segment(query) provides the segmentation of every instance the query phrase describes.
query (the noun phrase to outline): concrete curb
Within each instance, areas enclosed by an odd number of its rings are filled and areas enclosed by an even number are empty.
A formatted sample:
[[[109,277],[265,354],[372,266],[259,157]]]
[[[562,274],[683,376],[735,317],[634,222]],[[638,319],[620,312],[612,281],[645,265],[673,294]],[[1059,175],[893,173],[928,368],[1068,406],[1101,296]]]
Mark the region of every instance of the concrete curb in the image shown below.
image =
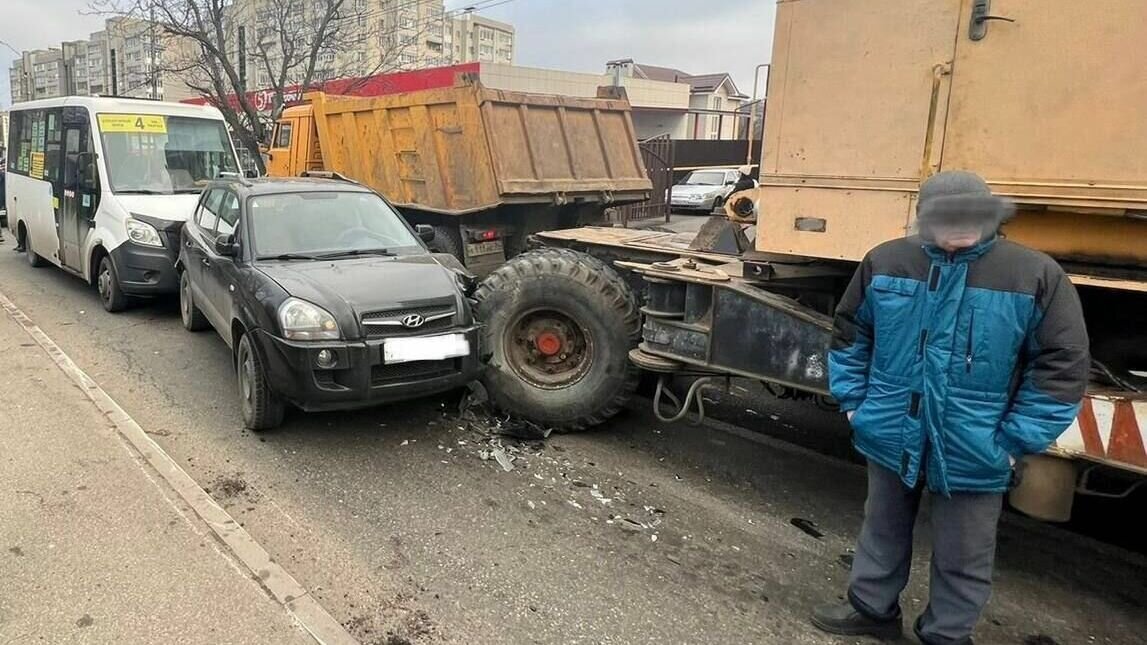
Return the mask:
[[[212,530],[276,601],[280,603],[317,642],[326,645],[353,645],[359,642],[310,595],[304,587],[271,558],[270,554],[224,509],[217,504],[102,388],[71,360],[58,345],[4,294],[0,291],[0,306],[49,356],[57,366],[75,385],[79,387],[120,433]]]

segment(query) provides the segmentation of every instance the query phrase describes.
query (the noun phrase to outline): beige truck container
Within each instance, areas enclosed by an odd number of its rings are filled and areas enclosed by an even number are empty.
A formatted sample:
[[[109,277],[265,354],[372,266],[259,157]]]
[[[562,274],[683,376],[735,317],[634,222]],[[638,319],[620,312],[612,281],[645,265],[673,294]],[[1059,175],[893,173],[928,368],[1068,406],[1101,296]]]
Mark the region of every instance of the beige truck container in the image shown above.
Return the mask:
[[[1123,0],[1084,4],[1069,0],[892,0],[879,2],[796,0],[778,2],[762,165],[756,250],[855,261],[877,243],[907,233],[914,216],[916,190],[922,179],[940,170],[967,169],[985,176],[995,192],[1015,199],[1021,212],[1005,229],[1010,238],[1048,252],[1068,265],[1077,282],[1141,290],[1147,287],[1141,280],[1119,280],[1127,266],[1142,270],[1147,255],[1147,71],[1142,50],[1147,40],[1147,1]]]

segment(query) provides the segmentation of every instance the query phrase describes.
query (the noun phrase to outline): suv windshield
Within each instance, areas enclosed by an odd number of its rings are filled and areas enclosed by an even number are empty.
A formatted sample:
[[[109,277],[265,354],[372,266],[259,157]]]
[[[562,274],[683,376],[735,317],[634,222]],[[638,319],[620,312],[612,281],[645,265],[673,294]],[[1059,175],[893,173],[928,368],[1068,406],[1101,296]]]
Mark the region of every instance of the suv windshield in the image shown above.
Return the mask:
[[[317,191],[260,195],[250,198],[248,208],[253,247],[257,257],[263,259],[283,256],[332,258],[341,256],[352,257],[366,253],[416,254],[425,251],[396,212],[376,194],[363,192]]]
[[[682,182],[686,185],[705,185],[716,186],[725,184],[725,173],[712,171],[694,171]]]
[[[112,190],[117,193],[198,193],[209,180],[219,177],[221,172],[238,173],[237,163],[223,121],[210,119],[155,115],[100,114],[98,118],[107,169]]]

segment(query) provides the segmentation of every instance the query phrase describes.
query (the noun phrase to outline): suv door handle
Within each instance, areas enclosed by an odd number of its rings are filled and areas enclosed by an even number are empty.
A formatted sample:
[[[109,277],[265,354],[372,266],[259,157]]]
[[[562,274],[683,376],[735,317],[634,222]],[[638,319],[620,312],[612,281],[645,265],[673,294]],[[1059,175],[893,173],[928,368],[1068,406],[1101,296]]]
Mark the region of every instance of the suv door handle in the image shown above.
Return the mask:
[[[201,260],[201,264],[205,267],[209,267],[211,266],[211,262],[206,258],[202,258]]]

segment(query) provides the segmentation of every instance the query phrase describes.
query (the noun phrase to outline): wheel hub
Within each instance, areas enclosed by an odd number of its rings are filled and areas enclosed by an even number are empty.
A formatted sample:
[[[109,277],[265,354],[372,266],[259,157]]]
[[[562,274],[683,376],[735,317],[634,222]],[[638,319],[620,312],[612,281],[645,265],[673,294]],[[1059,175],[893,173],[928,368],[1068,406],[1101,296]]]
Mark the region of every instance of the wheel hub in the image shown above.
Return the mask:
[[[564,345],[563,340],[553,331],[547,330],[538,335],[535,339],[534,345],[543,356],[550,357],[558,354]]]
[[[537,310],[520,316],[516,322],[507,328],[506,352],[509,365],[522,379],[538,387],[553,389],[567,386],[583,378],[592,363],[592,342],[585,329],[565,313],[554,310]]]
[[[99,293],[105,300],[109,297],[111,285],[111,279],[110,272],[106,270],[101,271],[97,280]]]

